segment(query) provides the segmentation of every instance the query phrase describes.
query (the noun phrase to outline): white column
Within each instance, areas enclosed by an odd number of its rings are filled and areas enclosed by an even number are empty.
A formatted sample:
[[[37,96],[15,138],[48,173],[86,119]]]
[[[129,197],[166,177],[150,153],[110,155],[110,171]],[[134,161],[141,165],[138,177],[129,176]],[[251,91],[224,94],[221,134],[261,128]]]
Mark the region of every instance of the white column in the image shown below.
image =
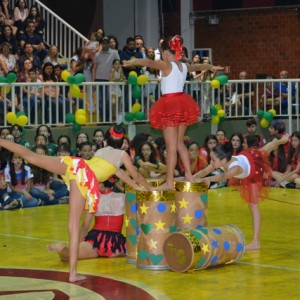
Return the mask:
[[[189,59],[191,59],[191,55],[192,51],[195,47],[194,34],[194,25],[190,25],[189,14],[193,8],[192,4],[192,0],[181,0],[181,36],[183,37],[184,41],[184,45],[187,49],[188,51]]]

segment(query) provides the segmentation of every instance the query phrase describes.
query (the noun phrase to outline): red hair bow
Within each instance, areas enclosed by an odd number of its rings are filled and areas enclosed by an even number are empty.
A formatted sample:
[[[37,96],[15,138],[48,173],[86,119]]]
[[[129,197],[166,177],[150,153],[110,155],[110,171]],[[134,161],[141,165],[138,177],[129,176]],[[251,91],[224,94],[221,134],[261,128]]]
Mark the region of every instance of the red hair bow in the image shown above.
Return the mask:
[[[171,49],[171,50],[175,51],[175,59],[177,60],[181,59],[181,57],[183,50],[182,44],[182,40],[179,36],[175,36],[169,41],[169,45]]]

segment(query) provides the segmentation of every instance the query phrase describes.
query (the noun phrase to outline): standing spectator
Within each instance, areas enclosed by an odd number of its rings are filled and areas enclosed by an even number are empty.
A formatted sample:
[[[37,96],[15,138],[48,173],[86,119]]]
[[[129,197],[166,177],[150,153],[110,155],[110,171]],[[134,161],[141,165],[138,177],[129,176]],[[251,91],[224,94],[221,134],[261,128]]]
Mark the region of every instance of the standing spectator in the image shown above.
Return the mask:
[[[146,53],[144,51],[145,48],[144,41],[143,37],[141,35],[137,35],[133,38],[135,39],[136,51],[141,53],[144,59],[145,57],[146,59]]]
[[[119,54],[119,44],[118,40],[114,35],[110,35],[109,37],[108,35],[109,41],[109,47],[114,50],[116,50]]]
[[[120,59],[119,55],[116,51],[109,48],[109,38],[104,36],[101,43],[102,49],[95,55],[93,69],[93,81],[98,82],[108,82],[110,78],[110,74],[114,59]],[[99,86],[98,100],[100,113],[104,121],[109,121],[110,104],[109,97],[109,91],[108,86],[100,85]]]
[[[155,60],[161,60],[161,55],[162,49],[161,51],[161,46],[164,40],[163,36],[162,38],[161,36],[158,41],[158,47],[159,48],[155,49]]]
[[[70,70],[72,75],[76,75],[77,73],[81,73],[83,70],[84,66],[84,62],[82,58],[82,48],[77,48],[70,60]]]

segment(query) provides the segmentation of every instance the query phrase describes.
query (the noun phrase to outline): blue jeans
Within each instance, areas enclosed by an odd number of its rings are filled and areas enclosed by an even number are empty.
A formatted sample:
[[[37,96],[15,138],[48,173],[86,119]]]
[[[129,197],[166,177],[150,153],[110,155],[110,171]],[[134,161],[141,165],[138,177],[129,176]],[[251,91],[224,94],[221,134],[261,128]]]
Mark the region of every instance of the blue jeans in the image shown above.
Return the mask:
[[[24,208],[34,207],[38,206],[39,201],[38,200],[37,198],[31,198],[30,200],[26,198],[23,194],[16,192],[9,192],[8,195],[9,195],[11,199],[18,199],[22,201],[23,207]]]
[[[66,184],[56,180],[53,180],[50,185],[50,189],[54,190],[54,197],[58,199],[69,195],[69,192]]]
[[[29,191],[31,195],[35,198],[40,199],[42,200],[44,205],[54,205],[59,203],[59,198],[56,198],[54,194],[54,199],[52,200],[49,199],[49,195],[41,190],[33,187],[30,191]]]

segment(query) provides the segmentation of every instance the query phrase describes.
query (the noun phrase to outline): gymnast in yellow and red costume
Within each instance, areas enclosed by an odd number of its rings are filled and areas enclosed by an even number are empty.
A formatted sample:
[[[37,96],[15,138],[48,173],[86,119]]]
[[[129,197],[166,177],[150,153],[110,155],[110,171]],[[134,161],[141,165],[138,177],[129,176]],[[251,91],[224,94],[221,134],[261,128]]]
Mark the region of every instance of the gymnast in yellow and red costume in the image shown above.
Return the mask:
[[[133,165],[129,156],[126,152],[120,150],[122,146],[124,137],[124,129],[117,125],[106,132],[105,140],[108,147],[99,150],[95,153],[95,157],[88,162],[80,158],[70,157],[57,157],[43,156],[35,153],[21,145],[0,139],[0,147],[4,147],[10,151],[19,155],[32,164],[56,174],[61,175],[64,180],[69,187],[70,191],[69,204],[69,218],[68,222],[69,236],[69,257],[70,267],[69,282],[75,282],[86,278],[77,273],[77,266],[79,242],[80,220],[85,209],[88,209],[89,213],[93,213],[97,211],[98,203],[100,200],[100,194],[98,186],[98,182],[102,182],[115,175],[135,189],[142,189],[136,184],[139,183],[150,190],[150,187],[144,178],[137,171]],[[132,179],[119,167],[123,164],[127,171],[132,177]]]
[[[253,233],[252,242],[246,246],[246,250],[256,250],[260,249],[260,228],[261,218],[258,203],[266,197],[267,193],[267,189],[264,185],[264,182],[272,177],[272,172],[268,158],[269,154],[283,144],[287,142],[287,138],[283,138],[279,140],[274,140],[261,148],[258,148],[259,142],[259,136],[249,136],[247,139],[248,148],[239,153],[237,156],[232,156],[232,148],[230,143],[221,144],[214,148],[210,153],[211,161],[209,166],[194,175],[194,177],[202,177],[201,181],[206,183],[219,181],[234,178],[239,181],[239,186],[234,185],[240,190],[241,197],[248,203],[252,215],[253,229]],[[224,173],[207,177],[205,177],[213,171],[220,168],[226,172]]]
[[[207,70],[215,71],[224,69],[222,67],[218,67],[207,64],[192,64],[181,62],[183,50],[183,39],[177,35],[176,36],[165,39],[161,46],[162,51],[161,55],[163,60],[157,61],[146,59],[132,59],[128,61],[123,61],[123,66],[128,67],[140,65],[156,69],[161,71],[161,87],[162,97],[151,107],[149,116],[151,126],[163,130],[163,134],[166,145],[167,157],[167,174],[166,183],[159,187],[160,190],[174,189],[174,172],[177,162],[177,152],[178,152],[184,167],[185,175],[186,180],[192,180],[192,175],[190,167],[190,160],[189,153],[184,143],[184,136],[188,126],[197,122],[200,111],[199,105],[195,102],[191,96],[183,92],[184,85],[186,80],[187,73],[196,71]]]

